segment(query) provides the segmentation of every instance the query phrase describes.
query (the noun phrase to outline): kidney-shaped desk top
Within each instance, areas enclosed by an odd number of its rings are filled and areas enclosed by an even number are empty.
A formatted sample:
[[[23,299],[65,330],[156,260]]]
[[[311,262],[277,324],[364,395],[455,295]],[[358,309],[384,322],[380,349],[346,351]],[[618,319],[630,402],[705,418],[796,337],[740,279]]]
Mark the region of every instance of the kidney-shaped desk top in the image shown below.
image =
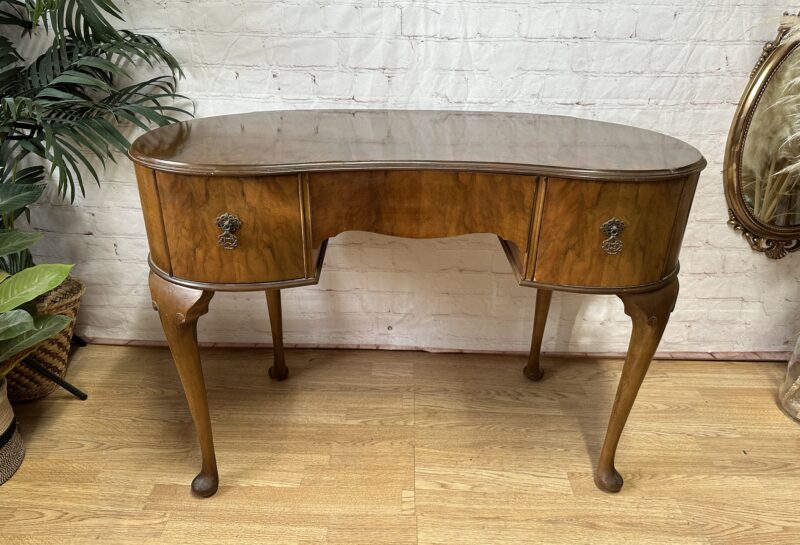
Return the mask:
[[[353,110],[263,111],[193,120],[153,130],[136,140],[129,153],[135,164],[150,249],[150,289],[189,401],[203,455],[202,469],[192,485],[198,495],[210,495],[217,489],[218,475],[196,338],[196,323],[215,291],[264,290],[269,305],[275,360],[268,373],[277,381],[287,377],[282,340],[280,289],[318,282],[328,240],[343,232],[357,230],[411,238],[447,237],[472,233],[496,233],[520,285],[538,288],[531,351],[524,373],[534,381],[542,377],[538,359],[552,290],[617,294],[634,323],[631,341],[595,478],[598,487],[608,491],[620,490],[623,480],[614,467],[616,444],[677,297],[678,256],[699,173],[706,163],[696,148],[660,133],[609,123],[558,116],[485,112]]]
[[[652,131],[611,123],[561,116],[514,113],[394,110],[298,110],[255,112],[192,120],[153,130],[137,140],[131,148],[131,157],[137,162],[155,169],[179,173],[214,175],[244,175],[360,169],[466,169],[471,171],[546,175],[596,179],[606,176],[616,179],[653,179],[690,173],[703,168],[705,161],[695,148],[677,139]]]

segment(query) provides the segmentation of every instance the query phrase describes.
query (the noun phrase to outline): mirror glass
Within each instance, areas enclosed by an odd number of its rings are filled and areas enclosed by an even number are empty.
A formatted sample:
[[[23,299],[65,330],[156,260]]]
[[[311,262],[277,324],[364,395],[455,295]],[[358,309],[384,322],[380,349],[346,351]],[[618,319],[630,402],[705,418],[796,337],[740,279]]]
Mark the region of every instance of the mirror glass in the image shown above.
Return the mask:
[[[763,95],[757,104],[745,137],[740,173],[741,193],[746,205],[757,220],[766,225],[785,227],[800,226],[800,48],[796,47],[775,71],[764,89]]]

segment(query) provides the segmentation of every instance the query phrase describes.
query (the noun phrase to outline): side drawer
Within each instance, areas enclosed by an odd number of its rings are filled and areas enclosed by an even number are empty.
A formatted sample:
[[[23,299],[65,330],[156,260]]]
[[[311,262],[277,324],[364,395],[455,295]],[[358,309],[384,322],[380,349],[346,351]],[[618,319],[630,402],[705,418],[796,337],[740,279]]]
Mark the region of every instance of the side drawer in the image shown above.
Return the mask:
[[[641,286],[657,282],[670,273],[675,264],[669,262],[673,245],[680,243],[688,212],[686,199],[682,199],[686,178],[672,180],[645,182],[584,181],[578,180],[550,179],[546,181],[545,197],[535,261],[533,280],[546,284],[604,288]],[[620,232],[614,233],[615,219],[625,224]]]
[[[203,177],[157,172],[157,183],[172,272],[174,276],[193,281],[223,283],[267,282],[305,278],[304,235],[300,184],[298,175],[254,177]],[[218,219],[225,213],[238,219],[238,226],[229,222],[227,235],[224,226],[218,226]]]

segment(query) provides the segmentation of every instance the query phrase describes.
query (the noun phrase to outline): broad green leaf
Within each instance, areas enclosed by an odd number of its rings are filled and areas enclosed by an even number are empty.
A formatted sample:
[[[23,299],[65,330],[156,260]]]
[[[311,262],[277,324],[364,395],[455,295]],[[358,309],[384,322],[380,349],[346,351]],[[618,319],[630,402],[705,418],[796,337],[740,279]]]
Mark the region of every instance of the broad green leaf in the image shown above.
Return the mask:
[[[22,334],[34,328],[34,324],[33,317],[27,311],[20,309],[17,309],[6,312],[0,313],[0,341],[7,340]]]
[[[0,269],[0,283],[1,283],[11,276],[6,270]]]
[[[0,312],[11,310],[54,288],[66,279],[73,265],[53,264],[42,264],[25,269],[12,276],[0,285]]]
[[[45,188],[45,184],[23,184],[7,183],[5,184],[0,184],[0,215],[8,214],[34,203],[40,198]]]
[[[26,351],[32,351],[35,346],[51,337],[65,328],[71,321],[70,317],[59,315],[53,316],[39,316],[34,319],[34,327],[30,330],[16,337],[6,340],[0,342],[0,361],[4,362],[10,358]],[[0,378],[11,369],[3,369],[1,362],[0,364]]]
[[[31,247],[42,237],[42,233],[32,232],[25,232],[13,230],[0,230],[0,256],[4,256],[8,254],[18,252]]]

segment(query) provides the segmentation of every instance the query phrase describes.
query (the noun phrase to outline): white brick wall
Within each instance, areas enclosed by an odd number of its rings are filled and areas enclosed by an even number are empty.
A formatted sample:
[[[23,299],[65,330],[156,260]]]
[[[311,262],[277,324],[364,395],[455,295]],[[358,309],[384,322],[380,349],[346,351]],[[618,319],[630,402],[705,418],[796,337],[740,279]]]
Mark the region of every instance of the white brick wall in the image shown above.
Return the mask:
[[[158,36],[181,61],[187,73],[180,90],[197,100],[199,116],[267,109],[334,107],[488,109],[563,114],[614,121],[662,131],[694,144],[707,156],[710,165],[701,179],[682,254],[682,293],[661,348],[674,351],[785,351],[800,326],[799,256],[775,262],[756,254],[728,227],[721,183],[721,163],[727,131],[738,97],[764,40],[773,38],[777,16],[787,7],[773,0],[496,1],[324,0],[226,1],[126,0],[127,26]],[[447,240],[411,241],[351,232],[332,242],[320,285],[286,291],[284,302],[287,343],[360,344],[494,350],[527,350],[535,291],[518,287],[494,237],[478,235]],[[78,332],[91,337],[156,340],[162,338],[156,314],[151,309],[146,284],[146,244],[131,165],[123,159],[105,174],[102,188],[88,187],[88,197],[73,206],[55,204],[36,213],[37,225],[50,232],[38,248],[41,258],[76,262],[76,272],[89,284]],[[545,345],[548,351],[620,351],[626,348],[629,325],[616,298],[555,294]],[[201,338],[206,341],[268,342],[263,294],[218,294],[201,324]]]

